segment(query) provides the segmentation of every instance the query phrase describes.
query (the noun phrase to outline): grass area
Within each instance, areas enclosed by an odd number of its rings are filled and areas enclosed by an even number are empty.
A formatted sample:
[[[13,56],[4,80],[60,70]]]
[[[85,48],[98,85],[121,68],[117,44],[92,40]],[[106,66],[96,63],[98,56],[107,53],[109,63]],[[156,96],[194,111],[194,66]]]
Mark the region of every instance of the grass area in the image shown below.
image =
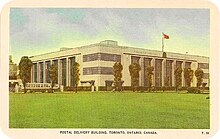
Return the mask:
[[[59,93],[51,94],[53,93],[14,94],[10,94],[10,128],[119,128],[154,129],[206,129],[210,128],[210,108],[209,99],[205,99],[209,94],[189,94],[167,93],[133,93],[129,92],[117,93],[98,93],[80,92],[78,93]]]

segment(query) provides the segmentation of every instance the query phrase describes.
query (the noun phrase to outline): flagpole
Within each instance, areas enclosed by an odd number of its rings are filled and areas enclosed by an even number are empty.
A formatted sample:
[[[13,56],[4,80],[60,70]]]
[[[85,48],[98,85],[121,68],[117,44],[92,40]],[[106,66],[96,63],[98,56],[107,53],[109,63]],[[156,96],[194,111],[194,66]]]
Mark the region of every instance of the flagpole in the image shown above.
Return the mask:
[[[162,34],[162,52],[164,52],[164,42],[163,31]]]

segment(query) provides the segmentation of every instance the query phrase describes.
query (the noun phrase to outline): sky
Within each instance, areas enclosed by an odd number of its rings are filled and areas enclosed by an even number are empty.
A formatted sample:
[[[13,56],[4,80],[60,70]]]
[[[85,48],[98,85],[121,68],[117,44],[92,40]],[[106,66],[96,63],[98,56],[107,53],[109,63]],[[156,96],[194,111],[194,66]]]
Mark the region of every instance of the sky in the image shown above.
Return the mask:
[[[58,51],[62,47],[77,47],[97,43],[104,40],[116,40],[120,46],[125,46],[149,49],[154,50],[161,50],[162,31],[169,36],[169,39],[164,40],[165,47],[165,51],[169,52],[186,53],[194,55],[210,56],[210,13],[209,9],[154,9],[146,8],[140,9],[128,8],[122,9],[100,8],[102,9],[90,8],[83,9],[81,8],[11,8],[10,13],[10,53],[12,56],[14,62],[18,64],[22,56],[31,56],[49,52]]]

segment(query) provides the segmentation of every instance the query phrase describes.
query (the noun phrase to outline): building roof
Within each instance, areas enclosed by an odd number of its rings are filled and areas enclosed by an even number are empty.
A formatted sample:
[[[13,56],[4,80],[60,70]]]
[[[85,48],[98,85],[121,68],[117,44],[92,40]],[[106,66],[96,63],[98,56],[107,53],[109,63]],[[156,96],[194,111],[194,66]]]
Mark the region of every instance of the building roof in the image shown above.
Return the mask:
[[[162,51],[146,49],[144,48],[140,48],[128,46],[122,46],[118,45],[117,41],[111,40],[105,40],[98,43],[78,47],[70,48],[61,48],[60,51],[56,51],[42,54],[29,57],[34,60],[35,59],[39,59],[47,55],[49,57],[56,56],[60,56],[60,57],[64,56],[69,55],[81,54],[82,50],[85,49],[96,47],[104,48],[121,49],[120,51],[123,53],[131,54],[131,55],[135,54],[140,55],[154,55],[159,57],[160,56],[161,58]],[[166,52],[168,57],[173,57],[189,59],[204,59],[209,60],[209,57],[196,55],[185,54],[170,52]],[[118,52],[117,50],[116,52]]]

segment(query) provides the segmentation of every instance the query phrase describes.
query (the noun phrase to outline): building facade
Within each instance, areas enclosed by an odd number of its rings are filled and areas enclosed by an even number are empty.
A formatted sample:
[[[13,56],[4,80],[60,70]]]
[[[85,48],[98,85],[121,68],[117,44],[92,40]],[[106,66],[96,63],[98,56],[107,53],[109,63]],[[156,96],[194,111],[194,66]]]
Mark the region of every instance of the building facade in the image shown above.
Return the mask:
[[[171,87],[175,85],[174,70],[178,67],[183,68],[190,68],[194,71],[198,68],[202,69],[204,73],[203,80],[204,83],[207,83],[207,88],[209,85],[209,59],[208,57],[176,53],[166,52],[166,58],[162,57],[162,52],[153,50],[123,46],[118,45],[117,41],[106,40],[99,43],[90,45],[73,48],[63,48],[58,51],[29,57],[33,61],[32,76],[32,82],[50,83],[49,72],[50,65],[53,63],[58,67],[58,84],[66,86],[73,86],[73,76],[72,71],[74,62],[78,62],[80,65],[80,81],[82,82],[80,85],[84,86],[83,82],[89,81],[94,80],[94,84],[97,91],[100,86],[105,86],[105,81],[110,80],[114,80],[113,72],[113,66],[115,62],[119,62],[123,65],[122,78],[124,82],[123,86],[131,86],[131,80],[129,70],[129,65],[132,63],[139,63],[141,67],[139,82],[139,86],[147,86],[147,82],[145,76],[147,67],[151,66],[155,67],[154,69],[153,82],[153,86],[157,87],[161,87],[165,85],[165,83],[169,78],[167,85]],[[186,86],[185,84],[184,73],[182,73],[182,87]],[[196,86],[196,77],[194,76],[192,81],[191,86]]]

